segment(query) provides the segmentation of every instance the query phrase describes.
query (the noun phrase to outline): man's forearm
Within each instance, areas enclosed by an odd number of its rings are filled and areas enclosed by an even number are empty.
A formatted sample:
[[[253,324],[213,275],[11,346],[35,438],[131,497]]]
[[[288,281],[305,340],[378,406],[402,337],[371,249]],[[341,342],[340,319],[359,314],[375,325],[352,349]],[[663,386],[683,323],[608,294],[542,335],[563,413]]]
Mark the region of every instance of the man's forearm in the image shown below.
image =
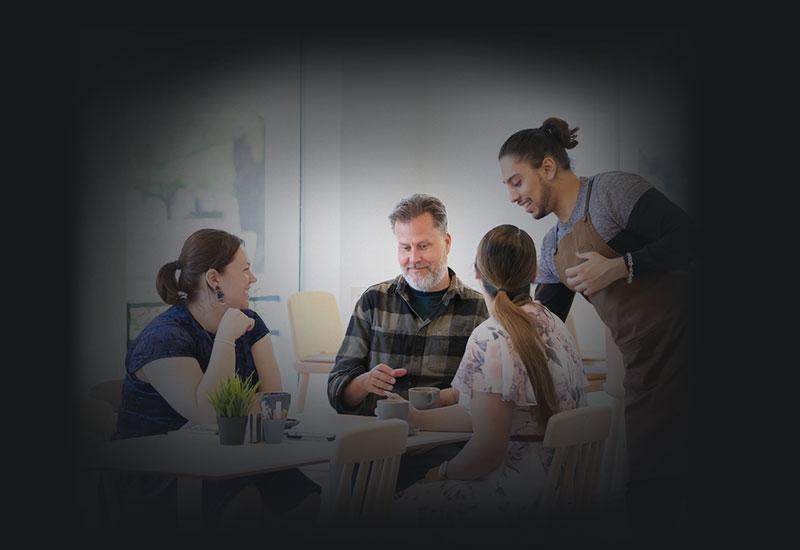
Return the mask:
[[[341,395],[342,399],[347,406],[352,408],[362,403],[369,393],[363,386],[362,382],[364,375],[362,374],[349,381],[343,389]]]

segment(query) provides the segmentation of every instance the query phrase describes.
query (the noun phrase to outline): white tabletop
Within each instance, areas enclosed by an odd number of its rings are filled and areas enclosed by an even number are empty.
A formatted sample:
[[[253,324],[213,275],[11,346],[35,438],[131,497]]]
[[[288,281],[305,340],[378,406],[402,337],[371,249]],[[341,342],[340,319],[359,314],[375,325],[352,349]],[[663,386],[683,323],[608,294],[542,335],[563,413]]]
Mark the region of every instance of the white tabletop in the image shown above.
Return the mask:
[[[113,441],[100,447],[91,466],[96,469],[170,475],[183,478],[224,479],[328,462],[336,446],[336,441],[293,439],[284,438],[281,444],[252,443],[236,446],[224,446],[220,444],[218,436],[178,431],[167,434]],[[300,424],[293,430],[339,434],[350,429],[380,420],[374,417],[330,413],[321,415],[297,415]],[[468,432],[421,432],[408,437],[407,450],[468,440],[472,434]]]

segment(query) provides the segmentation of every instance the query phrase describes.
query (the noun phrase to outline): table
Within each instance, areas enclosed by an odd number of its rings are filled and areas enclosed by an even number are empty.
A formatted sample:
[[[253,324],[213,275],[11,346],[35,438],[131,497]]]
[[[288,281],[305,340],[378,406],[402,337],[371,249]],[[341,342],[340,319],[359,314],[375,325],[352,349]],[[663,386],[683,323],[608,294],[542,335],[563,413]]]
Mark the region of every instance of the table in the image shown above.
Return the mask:
[[[181,524],[191,526],[199,524],[202,510],[202,481],[228,479],[329,462],[337,441],[284,439],[280,444],[255,443],[238,446],[221,446],[217,435],[199,434],[180,430],[167,434],[113,441],[99,447],[89,467],[106,473],[116,472],[142,473],[177,477],[178,513]],[[321,415],[302,414],[297,416],[300,423],[295,429],[301,431],[334,433],[338,435],[350,429],[380,421],[374,417],[328,413]],[[472,432],[421,432],[408,437],[406,451],[425,447],[469,440]]]

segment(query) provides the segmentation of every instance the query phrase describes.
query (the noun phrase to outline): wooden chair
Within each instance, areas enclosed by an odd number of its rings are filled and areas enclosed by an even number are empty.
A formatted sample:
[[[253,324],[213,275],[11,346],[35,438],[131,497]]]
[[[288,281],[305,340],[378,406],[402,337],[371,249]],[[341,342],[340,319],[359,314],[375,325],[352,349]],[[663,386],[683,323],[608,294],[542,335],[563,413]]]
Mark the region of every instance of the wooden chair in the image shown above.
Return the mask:
[[[596,406],[582,407],[553,415],[548,421],[543,443],[544,447],[554,448],[555,452],[539,502],[537,519],[541,524],[551,519],[577,517],[589,511],[596,496],[605,441],[608,435],[611,421],[611,411],[608,406]]]
[[[112,379],[97,384],[91,387],[88,393],[90,397],[106,403],[110,405],[113,412],[116,415],[120,407],[122,395],[122,389],[123,379]]]
[[[100,445],[110,440],[117,427],[117,418],[122,396],[122,379],[116,379],[98,383],[89,389],[87,398],[79,401],[79,445],[82,463],[88,463],[93,452]],[[78,501],[82,515],[82,521],[95,527],[108,527],[118,525],[120,510],[113,476],[108,472],[89,470],[81,473],[76,479],[77,483]]]
[[[401,457],[405,451],[409,425],[404,420],[388,419],[357,428],[341,434],[338,438],[330,465],[329,482],[322,499],[323,521],[339,526],[367,520],[382,521],[391,521],[390,511],[395,491]]]
[[[588,382],[585,391],[590,392],[601,391],[607,375],[605,357],[595,354],[589,352],[580,348],[576,325],[573,314],[571,312],[567,317],[565,324],[573,338],[578,352],[581,357]]]
[[[610,331],[606,328],[607,377],[603,389],[610,399],[612,410],[612,421],[610,433],[604,454],[602,492],[606,498],[620,497],[624,491],[627,480],[627,448],[626,444],[624,408],[625,391],[623,383],[625,369],[622,355],[612,338]]]
[[[294,366],[299,376],[298,395],[296,410],[298,414],[303,412],[308,390],[310,374],[329,374],[335,362],[335,358],[343,338],[343,332],[338,307],[333,293],[310,291],[293,294],[288,301],[288,311],[294,351],[296,360]]]

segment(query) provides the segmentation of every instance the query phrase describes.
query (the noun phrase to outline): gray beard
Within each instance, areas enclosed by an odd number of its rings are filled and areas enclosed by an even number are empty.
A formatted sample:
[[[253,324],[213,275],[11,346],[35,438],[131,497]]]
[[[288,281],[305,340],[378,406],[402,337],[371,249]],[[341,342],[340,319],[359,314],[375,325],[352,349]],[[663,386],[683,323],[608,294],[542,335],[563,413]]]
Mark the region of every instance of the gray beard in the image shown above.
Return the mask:
[[[432,288],[436,286],[444,277],[447,272],[447,264],[445,260],[438,270],[429,272],[431,273],[418,281],[414,281],[405,270],[402,271],[402,275],[405,281],[415,290],[423,292],[430,292]]]

